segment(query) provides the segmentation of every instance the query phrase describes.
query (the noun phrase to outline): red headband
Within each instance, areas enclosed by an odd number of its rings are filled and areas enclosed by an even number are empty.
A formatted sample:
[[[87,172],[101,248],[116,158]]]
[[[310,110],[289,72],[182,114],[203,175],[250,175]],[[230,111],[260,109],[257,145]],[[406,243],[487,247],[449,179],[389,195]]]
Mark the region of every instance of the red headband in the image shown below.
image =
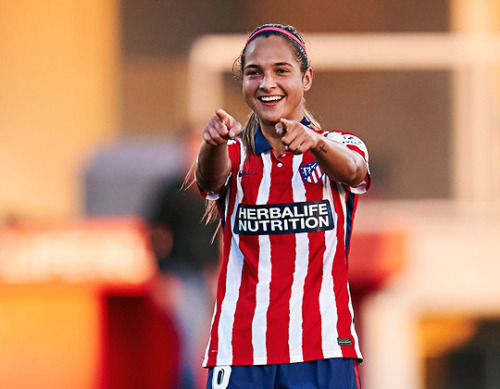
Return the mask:
[[[284,29],[279,27],[275,27],[269,26],[271,27],[265,27],[253,33],[248,39],[245,46],[257,35],[263,32],[268,31],[275,31],[285,35],[291,38],[300,45],[306,54],[307,55],[306,49],[304,44],[295,35]]]

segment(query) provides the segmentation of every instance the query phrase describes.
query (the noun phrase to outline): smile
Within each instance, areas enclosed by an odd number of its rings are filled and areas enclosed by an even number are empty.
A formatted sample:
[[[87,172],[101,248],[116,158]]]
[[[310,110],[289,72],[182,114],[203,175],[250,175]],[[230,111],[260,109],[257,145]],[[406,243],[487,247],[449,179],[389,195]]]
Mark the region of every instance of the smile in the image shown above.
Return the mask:
[[[281,96],[262,96],[258,98],[258,99],[263,102],[270,102],[279,101],[283,99],[285,97]]]

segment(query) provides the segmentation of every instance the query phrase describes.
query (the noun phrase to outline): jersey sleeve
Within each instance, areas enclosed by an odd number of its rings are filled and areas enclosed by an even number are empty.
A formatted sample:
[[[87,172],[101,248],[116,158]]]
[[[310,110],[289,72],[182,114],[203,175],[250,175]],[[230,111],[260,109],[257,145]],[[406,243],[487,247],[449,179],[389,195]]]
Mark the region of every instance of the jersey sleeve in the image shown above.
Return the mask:
[[[237,170],[239,166],[239,163],[241,155],[241,145],[239,140],[229,140],[228,143],[228,152],[231,163],[231,170],[227,178],[223,187],[219,191],[215,192],[210,192],[206,191],[198,185],[198,188],[202,197],[208,200],[216,200],[220,199],[226,190],[229,184],[231,179],[237,174]]]
[[[351,133],[339,131],[335,131],[327,134],[326,137],[334,141],[341,143],[350,149],[360,154],[365,160],[368,168],[366,177],[359,185],[355,187],[351,187],[347,186],[348,190],[356,194],[362,194],[368,191],[371,185],[371,175],[369,167],[369,156],[367,147],[361,139],[355,135]]]

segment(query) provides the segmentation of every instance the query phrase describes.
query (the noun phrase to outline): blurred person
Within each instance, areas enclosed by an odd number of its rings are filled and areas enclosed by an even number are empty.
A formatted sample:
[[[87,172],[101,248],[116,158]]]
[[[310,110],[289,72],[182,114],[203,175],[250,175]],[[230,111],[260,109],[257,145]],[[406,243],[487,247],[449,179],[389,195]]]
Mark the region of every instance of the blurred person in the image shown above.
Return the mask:
[[[341,131],[324,131],[305,107],[304,93],[311,88],[313,76],[303,39],[292,26],[268,24],[260,27],[250,34],[240,56],[239,69],[244,99],[252,112],[244,128],[236,119],[220,108],[202,131],[203,140],[195,169],[195,179],[203,196],[213,202],[208,212],[219,215],[223,231],[223,254],[210,337],[203,364],[210,369],[206,388],[218,389],[249,388],[267,389],[288,388],[349,389],[360,388],[358,364],[362,359],[355,327],[347,274],[349,245],[358,195],[367,192],[371,181],[368,166],[368,152],[363,142],[355,135]]]
[[[186,170],[182,167],[175,178],[163,180],[154,192],[147,206],[146,219],[150,227],[150,240],[160,271],[160,275],[155,294],[156,299],[167,313],[174,317],[180,337],[180,354],[179,389],[190,389],[197,388],[207,378],[200,366],[203,356],[203,349],[207,334],[207,327],[210,320],[210,309],[214,299],[215,279],[219,257],[219,249],[216,241],[212,242],[216,228],[206,228],[201,221],[205,211],[205,203],[195,187],[182,189]],[[185,146],[188,156],[196,153],[201,142],[199,134],[190,134],[185,141]]]

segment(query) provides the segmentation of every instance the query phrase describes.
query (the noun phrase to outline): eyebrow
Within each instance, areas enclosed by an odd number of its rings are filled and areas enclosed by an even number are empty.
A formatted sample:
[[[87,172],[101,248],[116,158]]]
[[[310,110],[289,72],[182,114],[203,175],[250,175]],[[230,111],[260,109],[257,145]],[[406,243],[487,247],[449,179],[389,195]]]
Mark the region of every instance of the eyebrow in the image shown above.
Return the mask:
[[[281,66],[293,66],[293,65],[287,62],[280,62],[272,64],[272,66],[278,67]],[[249,64],[244,66],[245,69],[250,68],[260,68],[261,66],[257,64]]]

